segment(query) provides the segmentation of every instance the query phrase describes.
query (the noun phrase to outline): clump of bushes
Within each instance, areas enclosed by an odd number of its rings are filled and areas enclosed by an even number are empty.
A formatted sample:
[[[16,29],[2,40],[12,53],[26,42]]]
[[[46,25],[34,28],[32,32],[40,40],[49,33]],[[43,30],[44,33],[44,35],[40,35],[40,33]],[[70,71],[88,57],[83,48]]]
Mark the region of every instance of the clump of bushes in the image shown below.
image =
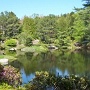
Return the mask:
[[[0,90],[14,90],[14,88],[6,83],[0,83]]]
[[[30,37],[29,36],[26,40],[25,45],[27,46],[31,46],[32,44],[32,38]]]
[[[15,87],[19,87],[15,89],[18,90],[90,90],[90,80],[86,77],[80,77],[76,75],[65,76],[63,77],[58,75],[57,77],[55,74],[52,74],[46,71],[37,72],[35,73],[35,77],[29,84],[25,85],[24,89],[23,87],[20,87],[21,81],[20,73],[15,68],[11,66],[5,66],[4,68],[1,64],[0,69],[0,89],[2,89],[2,90],[6,87],[7,90],[11,90],[9,89],[16,90],[12,88]]]
[[[15,47],[17,44],[17,43],[16,39],[9,39],[5,41],[5,46]]]
[[[58,76],[54,75],[47,72],[46,72],[40,71],[42,72],[36,72],[35,74],[35,78],[30,82],[30,86],[29,83],[27,87],[26,86],[27,90],[90,90],[90,80],[87,79],[89,78],[84,77],[80,77],[75,75],[65,76],[66,77]]]
[[[14,87],[17,87],[21,85],[22,84],[20,72],[15,68],[11,66],[7,66],[3,67],[1,64],[0,67],[1,65],[0,70],[0,82],[4,83],[8,83],[6,84],[10,85]]]
[[[27,90],[23,87],[18,87],[14,88],[13,86],[9,85],[6,83],[0,83],[0,90]]]

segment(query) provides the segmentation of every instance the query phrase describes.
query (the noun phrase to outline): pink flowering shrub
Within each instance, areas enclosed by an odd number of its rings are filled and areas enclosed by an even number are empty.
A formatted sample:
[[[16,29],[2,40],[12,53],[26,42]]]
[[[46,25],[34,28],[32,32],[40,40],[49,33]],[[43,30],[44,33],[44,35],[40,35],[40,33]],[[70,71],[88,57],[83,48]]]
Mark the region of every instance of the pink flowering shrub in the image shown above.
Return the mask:
[[[0,72],[0,82],[3,82],[8,83],[8,84],[13,86],[16,87],[20,85],[21,85],[22,80],[21,82],[21,76],[19,71],[15,68],[11,66],[6,66],[4,67],[2,72]]]

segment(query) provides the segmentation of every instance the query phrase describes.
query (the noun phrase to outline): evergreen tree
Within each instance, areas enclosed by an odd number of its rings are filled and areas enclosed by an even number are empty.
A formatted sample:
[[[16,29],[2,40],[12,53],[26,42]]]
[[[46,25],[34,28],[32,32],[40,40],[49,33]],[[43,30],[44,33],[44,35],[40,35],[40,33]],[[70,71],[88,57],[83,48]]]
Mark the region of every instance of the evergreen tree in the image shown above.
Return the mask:
[[[57,17],[56,19],[55,15],[49,14],[51,15],[47,16],[36,18],[38,20],[37,27],[37,32],[42,42],[51,44],[52,43],[53,43],[57,35],[56,34],[57,31],[56,24],[57,26],[56,21]]]
[[[32,40],[36,38],[37,34],[36,36],[36,26],[33,18],[32,18],[25,16],[23,20],[22,31],[22,32],[18,37],[19,40],[28,46],[29,46],[29,42],[30,42],[30,46],[32,41]]]
[[[86,7],[90,6],[90,0],[82,0],[85,1],[85,4],[82,4]]]
[[[21,27],[19,21],[19,20],[13,12],[9,12],[5,11],[7,12],[1,12],[0,15],[0,29],[2,32],[2,36],[8,38],[14,38],[20,33]]]

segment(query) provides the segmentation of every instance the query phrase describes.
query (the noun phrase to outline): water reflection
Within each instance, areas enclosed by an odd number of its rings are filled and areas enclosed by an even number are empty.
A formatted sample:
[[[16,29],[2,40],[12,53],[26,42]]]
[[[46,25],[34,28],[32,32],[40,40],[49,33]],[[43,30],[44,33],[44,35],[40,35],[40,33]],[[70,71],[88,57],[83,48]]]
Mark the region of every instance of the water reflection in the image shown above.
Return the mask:
[[[56,76],[64,76],[69,75],[67,68],[64,72],[61,72],[63,71],[57,68],[56,69]]]
[[[17,61],[14,61],[14,64],[12,61],[11,65],[15,66],[13,67],[17,67],[21,70],[23,83],[27,83],[34,78],[34,73],[37,71],[47,71],[57,75],[63,75],[63,76],[72,74],[76,74],[81,76],[85,76],[84,75],[89,77],[90,75],[90,51],[83,50],[81,51],[77,51],[73,52],[67,51],[68,52],[64,51],[66,52],[62,51],[56,51],[50,52],[52,51],[45,53],[30,53],[30,52],[22,54],[20,52],[20,54],[18,53],[17,57]]]
[[[24,85],[25,84],[32,80],[35,76],[32,72],[30,75],[26,75],[23,68],[21,70],[22,77],[22,81]]]

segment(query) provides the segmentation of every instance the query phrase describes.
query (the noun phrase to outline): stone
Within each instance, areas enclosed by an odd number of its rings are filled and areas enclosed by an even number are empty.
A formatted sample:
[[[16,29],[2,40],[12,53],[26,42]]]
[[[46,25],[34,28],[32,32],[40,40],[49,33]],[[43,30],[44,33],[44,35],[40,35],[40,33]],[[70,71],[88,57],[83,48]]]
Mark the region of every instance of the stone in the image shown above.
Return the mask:
[[[5,65],[8,64],[8,59],[7,59],[3,58],[5,59],[0,59],[0,61],[1,65]]]
[[[39,40],[37,39],[32,41],[33,45],[35,45],[39,44]]]

